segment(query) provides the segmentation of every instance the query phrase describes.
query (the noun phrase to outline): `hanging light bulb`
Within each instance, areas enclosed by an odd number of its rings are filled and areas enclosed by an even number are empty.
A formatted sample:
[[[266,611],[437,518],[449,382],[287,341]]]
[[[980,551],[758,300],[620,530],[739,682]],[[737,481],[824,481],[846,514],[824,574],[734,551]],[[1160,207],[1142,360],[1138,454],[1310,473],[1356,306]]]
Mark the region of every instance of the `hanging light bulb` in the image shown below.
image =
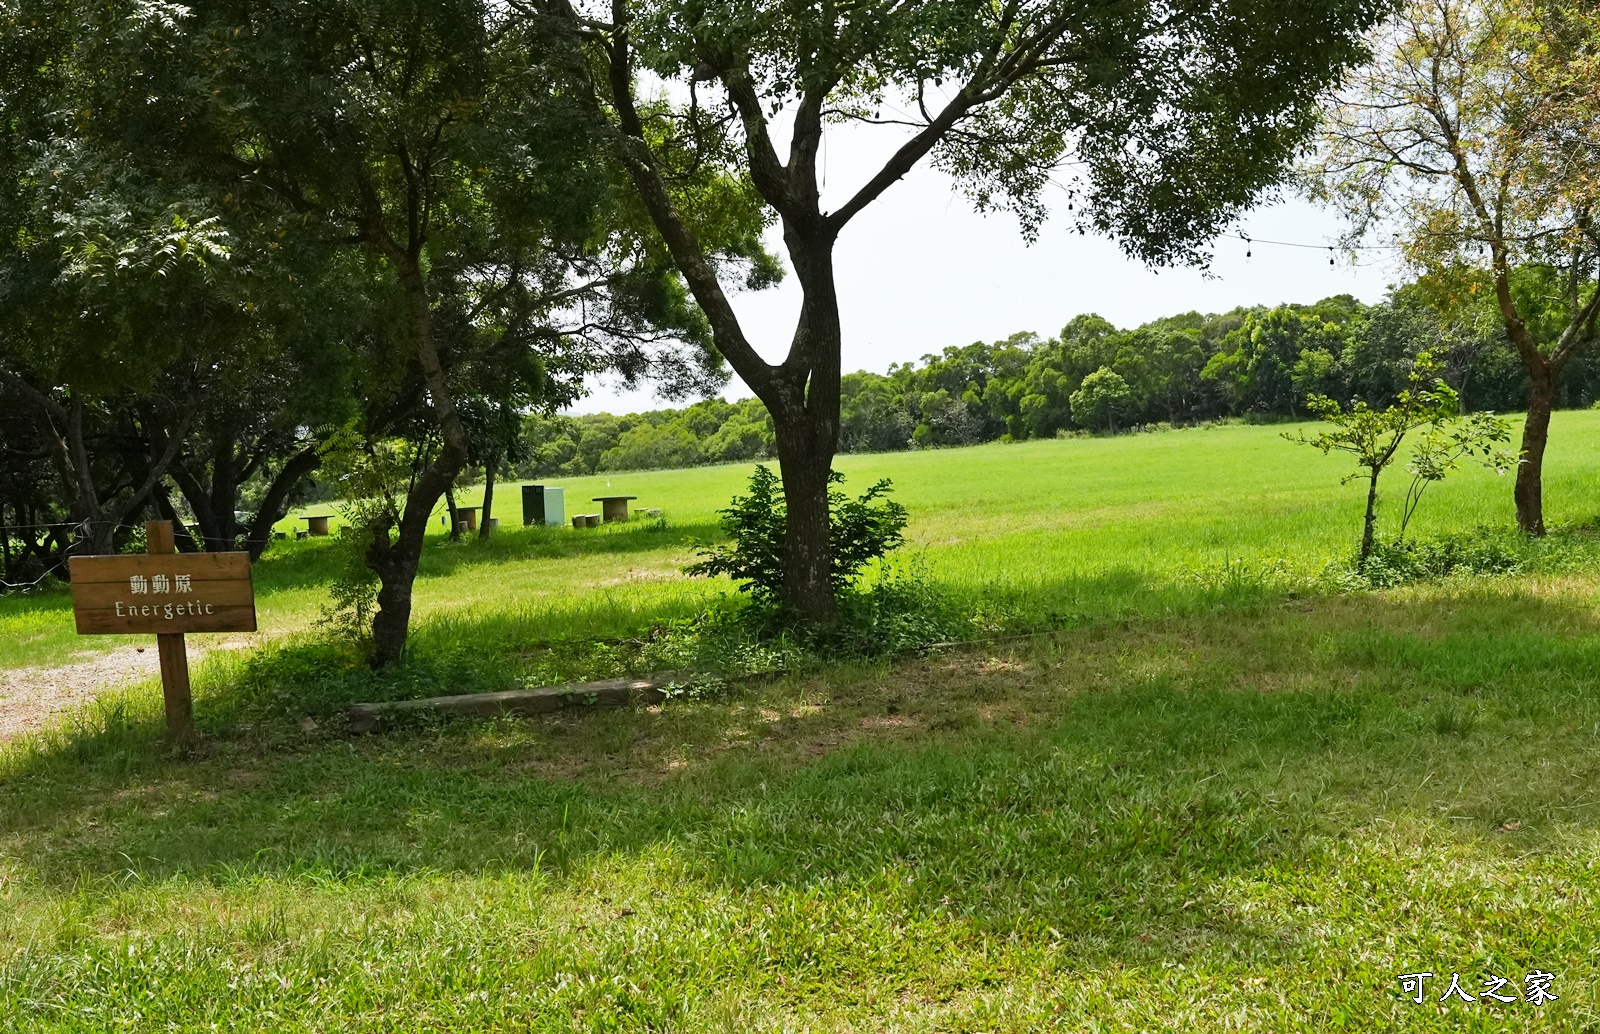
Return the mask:
[[[1335,264],[1334,257],[1334,249],[1330,245],[1329,249],[1329,258],[1328,262],[1331,269]]]

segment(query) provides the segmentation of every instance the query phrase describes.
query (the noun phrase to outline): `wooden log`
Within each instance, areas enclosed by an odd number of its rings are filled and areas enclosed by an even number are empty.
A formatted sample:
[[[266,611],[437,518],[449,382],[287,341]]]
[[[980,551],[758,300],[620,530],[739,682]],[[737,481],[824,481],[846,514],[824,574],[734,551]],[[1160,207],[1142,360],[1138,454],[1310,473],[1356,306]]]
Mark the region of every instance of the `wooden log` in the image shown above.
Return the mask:
[[[470,718],[486,718],[509,714],[518,715],[548,714],[573,706],[620,706],[630,703],[655,703],[665,699],[667,687],[686,678],[682,673],[666,672],[645,676],[563,684],[526,689],[351,705],[348,710],[349,730],[356,733],[373,733],[386,718],[409,714],[446,714]]]

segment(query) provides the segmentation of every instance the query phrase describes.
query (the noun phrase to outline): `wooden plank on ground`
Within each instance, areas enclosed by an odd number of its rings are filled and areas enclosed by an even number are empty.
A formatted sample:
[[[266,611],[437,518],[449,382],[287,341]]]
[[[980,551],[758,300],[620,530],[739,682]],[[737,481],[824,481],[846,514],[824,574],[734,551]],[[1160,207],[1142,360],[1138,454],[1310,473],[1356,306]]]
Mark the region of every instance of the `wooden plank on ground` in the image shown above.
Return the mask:
[[[385,702],[352,704],[348,710],[349,730],[358,733],[373,732],[385,718],[408,714],[447,714],[472,718],[484,718],[505,715],[533,715],[553,713],[566,707],[587,705],[620,706],[630,703],[655,703],[665,699],[665,688],[686,681],[683,673],[665,672],[650,675],[504,691]]]

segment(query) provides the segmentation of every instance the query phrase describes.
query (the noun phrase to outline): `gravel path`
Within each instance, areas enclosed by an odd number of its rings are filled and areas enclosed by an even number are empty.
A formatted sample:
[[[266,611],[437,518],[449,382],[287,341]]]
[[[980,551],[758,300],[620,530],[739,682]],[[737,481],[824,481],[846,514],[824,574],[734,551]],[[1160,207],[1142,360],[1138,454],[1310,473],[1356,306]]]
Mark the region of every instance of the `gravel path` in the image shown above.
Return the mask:
[[[20,733],[47,725],[56,714],[88,702],[105,691],[159,676],[159,657],[155,644],[141,648],[124,646],[89,660],[60,666],[0,669],[0,742]],[[191,670],[207,650],[191,642],[187,648]],[[251,645],[246,642],[225,641],[208,649],[230,649]]]

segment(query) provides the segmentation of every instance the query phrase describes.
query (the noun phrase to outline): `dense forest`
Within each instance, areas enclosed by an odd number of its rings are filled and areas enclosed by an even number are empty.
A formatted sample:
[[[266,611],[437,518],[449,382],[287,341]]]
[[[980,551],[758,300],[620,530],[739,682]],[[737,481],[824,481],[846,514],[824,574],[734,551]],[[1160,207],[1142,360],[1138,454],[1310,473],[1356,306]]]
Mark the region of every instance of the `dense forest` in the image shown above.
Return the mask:
[[[1429,348],[1443,363],[1446,378],[1468,410],[1518,411],[1527,403],[1527,372],[1497,321],[1470,302],[1436,297],[1426,281],[1401,287],[1381,304],[1368,306],[1345,294],[1308,305],[1241,308],[1216,316],[1189,312],[1124,330],[1093,314],[1075,317],[1052,339],[1025,331],[995,342],[955,346],[880,374],[863,371],[844,376],[841,445],[846,452],[875,452],[1185,425],[1228,418],[1265,421],[1304,418],[1304,400],[1312,393],[1382,405],[1394,398],[1416,353]],[[741,461],[769,456],[773,434],[764,407],[756,398],[735,402],[713,399],[682,408],[623,415],[530,415],[524,419],[521,458],[507,465],[506,474],[527,478]],[[1587,407],[1600,397],[1600,363],[1593,357],[1576,359],[1561,383],[1558,405]]]

